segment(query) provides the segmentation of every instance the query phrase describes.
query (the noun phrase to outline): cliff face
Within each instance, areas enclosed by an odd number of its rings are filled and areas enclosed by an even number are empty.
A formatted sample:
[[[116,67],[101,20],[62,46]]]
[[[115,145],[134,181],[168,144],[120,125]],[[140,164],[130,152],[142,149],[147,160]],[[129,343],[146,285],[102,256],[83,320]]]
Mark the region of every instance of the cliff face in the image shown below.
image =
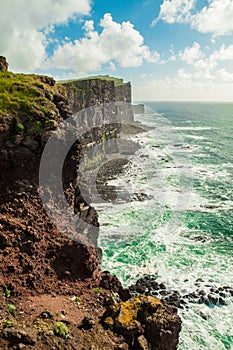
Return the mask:
[[[0,253],[4,262],[3,275],[10,281],[13,277],[17,283],[17,288],[39,288],[45,266],[52,272],[47,272],[52,276],[59,274],[60,278],[65,278],[65,270],[69,271],[69,279],[73,281],[82,278],[97,276],[99,272],[98,257],[98,250],[72,242],[70,250],[76,249],[79,255],[72,263],[69,258],[61,259],[64,250],[70,239],[64,237],[63,243],[60,247],[54,242],[59,232],[46,215],[38,192],[40,159],[47,141],[59,124],[66,120],[83,107],[120,100],[131,102],[130,84],[121,84],[117,87],[112,80],[91,79],[86,81],[77,81],[64,84],[56,84],[53,78],[43,76],[16,74],[5,71],[0,71],[0,160],[1,164],[0,183],[1,194],[0,198],[1,212],[6,214],[2,220],[0,227],[2,245],[3,249]],[[116,137],[120,127],[119,123],[104,125],[101,117],[95,127],[91,129],[84,135],[84,143],[76,142],[71,148],[65,160],[63,171],[63,185],[67,200],[73,206],[73,210],[83,223],[82,227],[76,227],[81,242],[85,234],[92,246],[96,247],[97,243],[99,226],[97,213],[82,196],[77,179],[80,160],[84,151],[96,144],[100,143],[110,137]],[[27,278],[29,271],[24,269],[28,256],[40,256],[41,267],[30,262],[31,277]],[[55,148],[48,164],[48,176],[52,183],[54,179],[50,166],[54,160],[53,155],[57,152]],[[18,268],[17,279],[14,275],[16,270],[12,268],[12,278],[7,264],[13,261]],[[43,235],[50,237],[41,251],[41,247],[35,243],[42,240]],[[80,122],[86,124],[90,123],[90,116],[84,113]],[[17,250],[22,252],[15,255],[15,251],[11,249],[13,242],[17,242]],[[89,224],[95,229],[90,233],[85,231]],[[109,114],[115,112],[115,107],[110,105],[108,109]],[[85,257],[85,261],[80,265],[80,256]],[[18,229],[13,228],[17,221],[19,225]],[[126,112],[132,115],[128,105]],[[21,233],[21,227],[25,227],[25,233]],[[48,268],[47,256],[51,257]],[[48,288],[44,282],[42,290]],[[31,235],[31,230],[39,234]],[[16,218],[12,222],[11,215]],[[35,212],[37,217],[33,219]],[[126,96],[123,91],[127,91]],[[93,114],[93,119],[97,116]],[[60,216],[62,222],[62,212]]]
[[[131,86],[130,82],[124,83],[119,79],[111,79],[94,77],[83,80],[79,80],[68,82],[61,84],[66,87],[67,92],[67,96],[73,113],[77,113],[76,112],[93,105],[97,105],[111,102],[115,102],[122,101],[131,104]],[[128,114],[133,121],[133,114],[129,110]]]
[[[0,158],[2,169],[0,176],[1,202],[7,191],[11,186],[13,182],[22,179],[27,179],[38,184],[38,170],[41,156],[46,142],[53,131],[62,120],[69,117],[71,113],[65,93],[65,89],[60,88],[56,86],[54,79],[42,76],[17,74],[9,72],[0,71]]]
[[[9,182],[7,178],[7,185],[5,179],[4,172],[11,176],[13,181],[17,179],[24,178],[31,179],[38,176],[38,168],[40,156],[48,139],[59,123],[81,110],[90,106],[105,104],[112,102],[122,101],[126,103],[124,112],[130,122],[134,118],[130,107],[131,99],[131,90],[130,83],[116,85],[114,80],[92,79],[76,81],[56,85],[53,79],[48,77],[31,75],[15,74],[8,72],[2,71],[0,76],[1,82],[0,91],[1,95],[0,102],[0,132],[1,136],[0,143],[1,148],[0,159],[5,170],[0,175],[0,189],[4,192]],[[110,131],[118,131],[121,125],[112,123],[107,126],[103,126],[103,120],[94,121],[95,115],[91,121],[87,120],[87,116],[84,114],[80,123],[93,125],[97,126],[97,130],[91,130],[92,135],[89,135],[89,142],[98,142],[105,133],[110,135]],[[116,107],[109,106],[109,113]],[[116,118],[116,123],[120,123],[120,120]]]
[[[67,200],[73,207],[76,214],[82,217],[84,223],[91,223],[96,229],[91,246],[78,243],[61,233],[49,218],[42,204],[38,187],[40,159],[48,139],[61,123],[79,110],[93,105],[117,101],[131,102],[130,84],[118,84],[110,79],[90,79],[57,85],[53,79],[43,76],[14,74],[3,70],[0,74],[0,189],[1,193],[0,202],[0,285],[4,296],[0,301],[0,347],[4,349],[19,349],[25,346],[29,349],[50,349],[54,348],[71,349],[88,349],[92,348],[93,340],[98,349],[139,349],[137,345],[124,339],[126,332],[120,332],[124,337],[114,334],[119,330],[105,331],[101,324],[100,320],[107,305],[129,299],[130,295],[129,291],[123,288],[117,278],[101,271],[99,260],[99,250],[95,247],[98,236],[98,215],[82,196],[76,177],[82,153],[87,149],[109,137],[116,137],[120,127],[119,123],[102,125],[103,120],[98,119],[99,125],[86,133],[84,143],[76,142],[72,147],[64,163],[63,176],[63,186]],[[170,330],[174,331],[175,345],[180,327],[180,318],[175,316]],[[126,105],[124,112],[132,121],[131,106]],[[108,113],[115,113],[115,106],[108,105]],[[84,112],[82,122],[91,123]],[[14,312],[10,312],[8,304],[15,305]],[[167,343],[160,349],[171,349]],[[64,333],[58,331],[56,327],[63,327]],[[54,175],[48,172],[52,183]],[[156,349],[156,345],[151,345],[148,339],[151,349]],[[59,220],[63,220],[61,212]],[[167,330],[170,324],[168,319]]]

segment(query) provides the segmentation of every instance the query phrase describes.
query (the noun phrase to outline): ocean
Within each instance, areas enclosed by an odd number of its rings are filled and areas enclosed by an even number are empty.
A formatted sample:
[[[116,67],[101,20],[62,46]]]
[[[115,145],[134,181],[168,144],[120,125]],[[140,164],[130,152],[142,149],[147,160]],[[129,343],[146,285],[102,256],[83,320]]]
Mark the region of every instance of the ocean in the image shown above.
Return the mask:
[[[145,103],[146,110],[144,115],[137,115],[136,119],[142,123],[152,127],[149,131],[131,137],[142,146],[130,159],[130,163],[125,172],[108,183],[133,195],[131,201],[112,203],[103,203],[97,206],[101,226],[99,244],[103,250],[103,268],[118,276],[124,285],[128,286],[144,275],[150,275],[156,277],[158,281],[165,284],[168,290],[176,290],[182,295],[199,291],[205,296],[220,289],[224,303],[203,303],[188,301],[178,312],[182,319],[182,330],[180,336],[179,350],[214,350],[233,349],[233,297],[228,292],[233,286],[233,197],[232,187],[233,167],[233,104],[228,103],[166,102]]]

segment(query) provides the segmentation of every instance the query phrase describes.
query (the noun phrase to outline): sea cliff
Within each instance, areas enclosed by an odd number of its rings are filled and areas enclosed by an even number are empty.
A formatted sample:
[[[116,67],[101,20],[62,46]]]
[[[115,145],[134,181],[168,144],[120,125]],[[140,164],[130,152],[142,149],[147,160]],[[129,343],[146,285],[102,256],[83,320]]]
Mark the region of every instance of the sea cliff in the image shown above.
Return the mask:
[[[81,80],[56,83],[54,79],[46,76],[17,74],[9,72],[6,60],[1,57],[0,72],[0,160],[1,165],[0,184],[0,205],[1,209],[0,224],[0,284],[2,296],[0,302],[0,348],[5,349],[129,349],[176,349],[181,323],[176,307],[164,305],[155,298],[140,296],[132,298],[128,289],[123,288],[119,280],[108,272],[101,270],[101,253],[97,245],[99,225],[97,212],[83,196],[77,177],[80,161],[85,150],[109,138],[116,138],[121,128],[120,120],[105,126],[99,119],[99,126],[87,132],[82,143],[76,142],[72,147],[64,163],[63,176],[63,186],[67,201],[73,208],[74,213],[79,216],[85,224],[83,230],[90,244],[83,244],[82,239],[82,230],[78,232],[80,240],[70,238],[69,234],[60,231],[48,215],[42,203],[38,187],[40,160],[46,144],[52,134],[60,124],[82,109],[97,105],[120,101],[126,103],[124,112],[129,122],[133,122],[133,114],[131,108],[131,85],[118,79],[107,77],[92,77]],[[81,121],[91,126],[94,122],[87,119]],[[91,233],[87,229],[90,225],[95,228]],[[111,103],[107,109],[111,113]]]

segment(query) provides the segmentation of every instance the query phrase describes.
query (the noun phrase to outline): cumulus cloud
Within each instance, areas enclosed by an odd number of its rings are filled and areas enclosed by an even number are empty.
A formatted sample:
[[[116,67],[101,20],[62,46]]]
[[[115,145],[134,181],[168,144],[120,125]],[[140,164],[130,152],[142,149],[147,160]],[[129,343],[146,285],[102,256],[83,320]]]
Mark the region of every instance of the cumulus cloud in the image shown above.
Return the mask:
[[[192,20],[192,26],[199,30],[200,32],[205,33],[212,33],[217,36],[228,34],[233,31],[233,20],[232,22],[233,14],[233,0],[211,0],[209,7],[204,7],[200,12],[196,14]]]
[[[217,67],[220,56],[221,47],[219,51],[215,51],[209,56],[205,55],[202,51],[199,43],[194,42],[192,47],[186,47],[183,52],[178,53],[181,60],[189,64],[193,70],[192,72],[188,72],[184,70],[184,68],[180,69],[178,76],[187,77],[195,79],[214,79],[213,70]]]
[[[233,45],[226,46],[225,44],[221,46],[218,50],[213,51],[212,53],[208,55],[203,53],[199,43],[195,42],[192,47],[186,47],[183,52],[179,54],[180,59],[184,61],[190,65],[189,70],[182,68],[178,70],[178,78],[195,81],[206,81],[233,82],[233,72],[228,71],[225,67],[221,67],[224,61],[229,61],[229,67],[233,60]]]
[[[217,66],[217,62],[213,56],[210,56],[210,57],[203,59],[201,59],[197,61],[194,63],[195,73],[193,76],[195,79],[202,79],[200,80],[207,79],[212,79],[215,77],[213,71]]]
[[[59,46],[55,51],[53,56],[47,63],[47,67],[55,67],[59,69],[72,69],[73,71],[82,72],[96,71],[100,70],[103,64],[110,64],[111,67],[115,68],[115,64],[119,64],[122,68],[129,67],[137,67],[141,66],[144,60],[148,62],[155,62],[159,61],[159,54],[156,52],[151,52],[148,46],[144,45],[144,38],[134,27],[129,21],[120,23],[115,22],[110,14],[106,13],[100,23],[102,30],[100,34],[94,29],[94,23],[90,20],[83,25],[86,32],[85,36],[72,42],[69,42]]]
[[[190,12],[194,6],[195,2],[195,0],[164,0],[160,7],[160,12],[158,18],[154,20],[152,24],[157,24],[158,20],[162,20],[168,23],[183,22],[187,22],[190,17]]]
[[[88,32],[89,31],[93,31],[94,29],[94,21],[92,20],[88,20],[86,21],[85,22],[83,28]]]
[[[65,25],[70,19],[74,18],[78,15],[89,15],[91,0],[36,0],[32,1],[26,0],[9,0],[0,2],[0,54],[6,56],[10,64],[10,69],[16,71],[35,71],[39,69],[45,70],[52,69],[62,69],[69,71],[84,73],[100,70],[103,64],[108,64],[109,68],[113,70],[116,69],[116,65],[123,67],[137,67],[141,66],[144,60],[148,62],[157,62],[159,59],[159,55],[156,51],[152,52],[144,43],[144,38],[134,27],[129,21],[120,23],[115,22],[110,14],[105,14],[100,23],[102,30],[100,34],[95,30],[94,20],[89,20],[85,21],[83,28],[85,32],[84,36],[74,41],[67,38],[62,42],[56,42],[57,48],[53,54],[48,57],[47,47],[51,44],[50,35],[55,30],[57,25]],[[53,45],[57,39],[53,39]]]
[[[204,6],[201,10],[197,11],[195,8],[196,0],[164,0],[160,7],[160,12],[158,18],[152,24],[156,24],[158,20],[162,20],[167,23],[189,23],[191,27],[196,29],[200,32],[205,33],[212,33],[215,37],[230,34],[233,30],[233,0],[209,0],[208,6]]]
[[[11,68],[15,70],[33,70],[41,67],[46,54],[46,34],[53,29],[54,25],[65,23],[70,18],[79,14],[88,14],[90,10],[90,0],[68,0],[64,1],[56,0],[9,0],[0,2],[0,49],[1,55],[5,55],[11,64]]]
[[[213,52],[212,56],[217,60],[224,61],[228,60],[233,61],[233,45],[226,46],[224,43],[220,48],[220,49]]]
[[[194,63],[196,60],[200,59],[203,55],[200,49],[200,44],[196,42],[194,42],[192,46],[193,47],[186,47],[184,51],[179,55],[181,59],[182,60],[190,64]]]

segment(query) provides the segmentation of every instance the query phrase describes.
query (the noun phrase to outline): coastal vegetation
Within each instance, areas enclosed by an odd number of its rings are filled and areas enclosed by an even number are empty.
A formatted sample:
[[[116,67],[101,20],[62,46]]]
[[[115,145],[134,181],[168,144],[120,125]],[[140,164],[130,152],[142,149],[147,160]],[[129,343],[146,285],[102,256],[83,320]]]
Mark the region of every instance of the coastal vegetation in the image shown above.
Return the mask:
[[[0,71],[0,113],[6,113],[12,112],[16,114],[18,112],[24,112],[26,113],[31,112],[34,110],[40,110],[48,113],[51,105],[51,101],[54,89],[52,86],[50,89],[50,94],[47,92],[45,96],[45,90],[48,90],[48,86],[42,81],[41,76],[36,75],[22,74],[16,74],[9,72]]]

